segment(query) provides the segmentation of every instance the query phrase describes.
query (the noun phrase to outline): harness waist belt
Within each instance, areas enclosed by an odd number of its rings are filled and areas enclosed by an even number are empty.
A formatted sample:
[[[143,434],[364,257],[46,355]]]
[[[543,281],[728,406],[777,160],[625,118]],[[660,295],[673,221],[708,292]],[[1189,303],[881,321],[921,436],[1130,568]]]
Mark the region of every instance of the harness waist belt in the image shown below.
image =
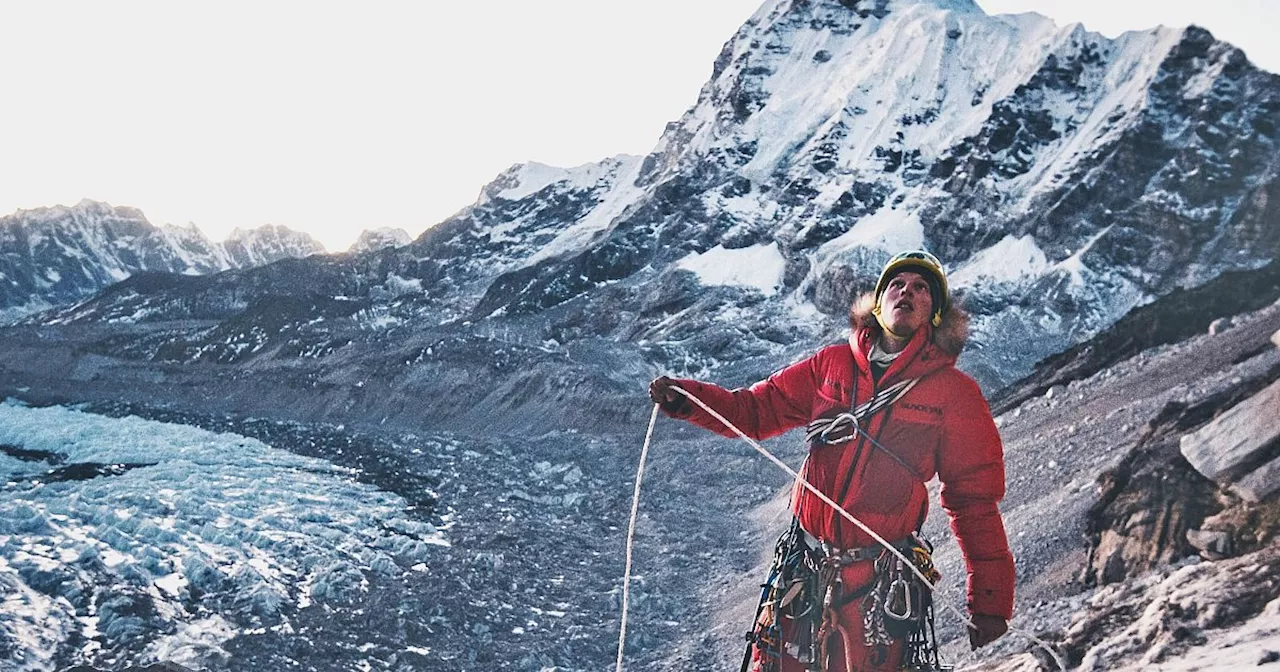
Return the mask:
[[[878,543],[863,547],[848,549],[839,549],[828,543],[819,540],[801,527],[806,544],[810,547],[818,550],[827,559],[841,566],[845,566],[859,562],[876,559],[886,550]],[[898,550],[905,552],[918,543],[914,535],[891,542],[892,546]]]

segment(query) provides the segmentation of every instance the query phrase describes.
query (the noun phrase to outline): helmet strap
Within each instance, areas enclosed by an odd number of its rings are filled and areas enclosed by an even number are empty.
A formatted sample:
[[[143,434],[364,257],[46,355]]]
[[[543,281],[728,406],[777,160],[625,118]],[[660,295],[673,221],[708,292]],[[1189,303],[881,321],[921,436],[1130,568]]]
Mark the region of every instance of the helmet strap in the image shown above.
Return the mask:
[[[885,322],[882,316],[878,297],[874,306],[872,306],[871,311],[883,331],[899,339],[907,339],[908,337],[893,331]],[[943,318],[941,311],[935,311],[932,316],[930,321],[933,327],[937,328],[941,325]]]
[[[876,304],[871,311],[883,331],[891,335],[895,338],[903,340],[906,340],[910,337],[896,333],[887,325],[882,316],[878,300]]]

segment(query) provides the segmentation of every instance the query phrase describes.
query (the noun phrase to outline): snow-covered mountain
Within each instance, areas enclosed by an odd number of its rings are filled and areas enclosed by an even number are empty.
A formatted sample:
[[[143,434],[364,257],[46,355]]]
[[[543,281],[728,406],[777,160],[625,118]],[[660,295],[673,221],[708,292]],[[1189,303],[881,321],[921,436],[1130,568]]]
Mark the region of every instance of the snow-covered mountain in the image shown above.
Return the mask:
[[[1032,362],[1097,332],[1132,308],[1176,287],[1197,285],[1225,270],[1258,267],[1276,256],[1280,234],[1269,193],[1277,188],[1276,111],[1280,79],[1252,68],[1242,53],[1197,28],[1161,28],[1111,39],[1034,15],[987,17],[971,1],[882,1],[872,2],[768,2],[725,47],[695,107],[667,129],[656,150],[615,185],[584,194],[581,181],[534,166],[507,173],[532,187],[486,194],[473,210],[440,228],[487,251],[534,247],[507,264],[474,312],[532,313],[579,297],[595,304],[622,278],[673,286],[681,269],[693,270],[703,285],[740,286],[757,301],[748,317],[733,311],[703,312],[710,323],[751,331],[813,325],[807,310],[843,316],[851,286],[872,276],[891,252],[925,246],[945,258],[976,314],[974,350],[967,363],[993,385],[1025,374]],[[688,313],[666,322],[707,294],[697,289],[675,292],[680,299],[620,330],[653,341],[688,342],[682,322],[701,319]],[[624,308],[642,314],[655,308],[636,296]],[[540,211],[563,199],[568,207],[547,217]],[[729,266],[752,270],[750,280],[722,270]]]
[[[229,268],[249,268],[263,265],[287,258],[302,258],[312,255],[325,253],[325,247],[306,233],[294,231],[284,226],[268,224],[248,230],[235,228],[227,239],[219,244],[227,260],[222,270]]]
[[[374,229],[367,229],[362,232],[355,243],[351,247],[348,252],[354,254],[377,250],[387,247],[401,247],[411,242],[412,238],[403,228],[381,227]]]
[[[1226,271],[1258,268],[1275,258],[1280,242],[1276,221],[1280,77],[1255,69],[1240,51],[1197,28],[1161,28],[1109,38],[1031,14],[991,17],[962,0],[776,1],[766,3],[726,45],[694,107],[668,127],[653,153],[564,169],[535,164],[515,165],[484,188],[476,203],[386,257],[311,262],[333,283],[306,289],[392,315],[398,324],[509,323],[529,342],[565,343],[597,338],[638,347],[658,367],[696,374],[761,374],[783,359],[840,336],[851,294],[867,285],[893,250],[923,246],[941,255],[974,315],[974,345],[961,362],[992,390],[1027,374],[1035,362],[1096,334],[1133,308],[1180,287],[1196,287]],[[253,271],[226,280],[258,298],[291,295],[292,279]],[[331,331],[361,327],[345,318],[316,327]],[[158,290],[145,298],[157,306],[180,298]]]
[[[226,242],[212,242],[194,226],[151,225],[139,210],[85,200],[74,206],[21,210],[0,220],[0,314],[12,317],[79,300],[138,272],[165,272],[187,274],[204,274],[235,268],[247,268],[290,257],[300,257],[325,252],[322,246],[306,234],[271,225],[249,230],[236,230]]]

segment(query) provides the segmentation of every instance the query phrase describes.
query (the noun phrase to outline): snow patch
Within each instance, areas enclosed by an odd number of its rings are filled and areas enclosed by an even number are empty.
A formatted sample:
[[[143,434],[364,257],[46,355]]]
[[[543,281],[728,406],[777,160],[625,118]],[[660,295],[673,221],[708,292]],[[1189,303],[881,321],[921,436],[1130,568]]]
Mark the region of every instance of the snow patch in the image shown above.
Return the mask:
[[[1055,264],[1054,268],[1067,272],[1070,276],[1072,286],[1079,288],[1086,285],[1084,274],[1090,270],[1083,262],[1083,257],[1093,246],[1099,240],[1111,230],[1112,226],[1107,226],[1089,239],[1081,248],[1062,261]]]
[[[730,285],[754,288],[768,296],[776,295],[782,285],[785,262],[776,242],[765,245],[758,245],[746,248],[726,249],[721,244],[700,254],[692,253],[676,262],[677,268],[694,272],[703,285]]]
[[[882,208],[875,213],[862,218],[846,232],[822,245],[817,252],[820,259],[835,261],[860,248],[878,249],[892,254],[902,250],[924,249],[924,228],[918,214],[904,209]]]
[[[1026,278],[1034,278],[1044,274],[1050,267],[1047,257],[1030,235],[1019,237],[1009,235],[990,247],[983,250],[974,255],[949,277],[950,284],[954,287],[967,287],[981,282],[988,283],[1014,282]]]

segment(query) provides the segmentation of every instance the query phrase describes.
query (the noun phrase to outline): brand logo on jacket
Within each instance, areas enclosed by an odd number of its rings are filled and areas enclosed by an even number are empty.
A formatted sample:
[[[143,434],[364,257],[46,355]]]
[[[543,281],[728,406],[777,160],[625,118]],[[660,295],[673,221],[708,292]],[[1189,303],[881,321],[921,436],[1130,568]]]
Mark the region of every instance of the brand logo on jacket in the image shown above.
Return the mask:
[[[940,407],[914,403],[901,402],[901,408],[926,413],[936,416],[940,418],[943,416],[943,411]]]

